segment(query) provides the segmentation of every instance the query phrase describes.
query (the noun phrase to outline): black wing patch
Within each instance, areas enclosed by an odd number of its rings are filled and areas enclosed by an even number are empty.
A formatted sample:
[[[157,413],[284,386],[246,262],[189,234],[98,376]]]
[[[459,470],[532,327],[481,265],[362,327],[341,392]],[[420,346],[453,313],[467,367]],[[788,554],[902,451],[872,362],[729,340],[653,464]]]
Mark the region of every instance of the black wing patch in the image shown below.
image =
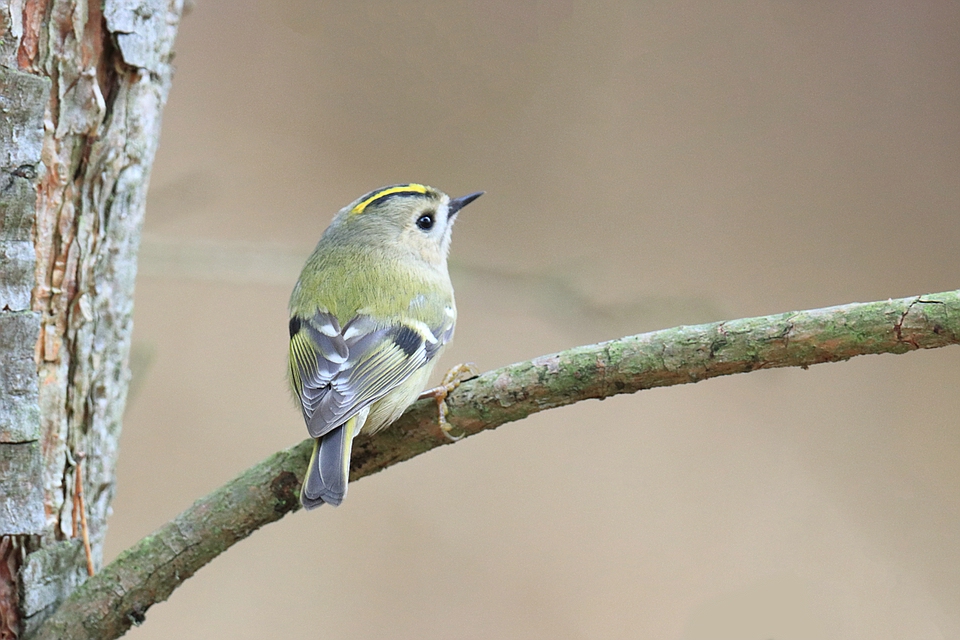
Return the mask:
[[[403,325],[399,329],[393,339],[395,344],[409,357],[412,356],[422,347],[424,340],[416,331],[407,326]]]

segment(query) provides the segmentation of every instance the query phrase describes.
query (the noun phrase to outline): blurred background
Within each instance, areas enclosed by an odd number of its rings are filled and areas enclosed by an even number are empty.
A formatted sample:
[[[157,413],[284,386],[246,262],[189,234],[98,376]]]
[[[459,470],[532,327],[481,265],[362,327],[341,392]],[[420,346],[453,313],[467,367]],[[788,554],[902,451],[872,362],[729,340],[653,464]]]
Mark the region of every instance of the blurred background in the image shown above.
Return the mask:
[[[355,2],[199,0],[179,31],[176,74],[151,185],[136,302],[133,391],[121,442],[117,493],[107,543],[107,560],[243,469],[307,435],[286,388],[287,299],[303,261],[337,209],[380,185],[417,180],[458,195],[482,189],[488,194],[464,212],[454,235],[452,269],[460,311],[456,341],[440,367],[473,360],[484,370],[577,345],[665,327],[960,288],[960,6],[955,2],[786,2],[664,3],[560,0]],[[221,556],[150,612],[129,638],[561,638],[792,639],[960,638],[960,348],[895,356],[874,356],[802,370],[771,370],[578,405],[540,414],[422,456],[352,485],[344,506],[284,517]]]

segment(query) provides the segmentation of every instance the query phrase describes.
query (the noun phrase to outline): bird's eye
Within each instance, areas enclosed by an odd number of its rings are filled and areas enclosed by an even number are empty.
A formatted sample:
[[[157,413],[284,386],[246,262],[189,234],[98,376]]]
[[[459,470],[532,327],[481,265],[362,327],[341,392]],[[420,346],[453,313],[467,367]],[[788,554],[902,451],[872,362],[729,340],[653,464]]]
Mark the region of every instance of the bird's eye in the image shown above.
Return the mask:
[[[416,224],[419,229],[426,231],[432,229],[435,223],[435,214],[432,212],[427,212],[422,215],[417,219]]]

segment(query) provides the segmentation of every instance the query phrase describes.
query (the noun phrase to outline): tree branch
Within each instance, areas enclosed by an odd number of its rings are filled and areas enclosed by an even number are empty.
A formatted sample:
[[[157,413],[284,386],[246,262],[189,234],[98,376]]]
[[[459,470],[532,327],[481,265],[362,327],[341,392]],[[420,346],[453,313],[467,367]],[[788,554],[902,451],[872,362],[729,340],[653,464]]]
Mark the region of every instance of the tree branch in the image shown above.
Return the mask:
[[[960,290],[944,293],[870,303],[856,303],[836,307],[663,330],[577,348],[492,371],[466,382],[449,397],[450,422],[467,436],[551,408],[648,388],[696,382],[713,377],[776,367],[802,367],[869,354],[902,353],[921,348],[934,348],[960,343]],[[120,555],[114,562],[75,591],[35,634],[34,639],[71,638],[109,639],[119,637],[133,624],[141,623],[149,606],[166,599],[178,585],[219,554],[260,527],[299,509],[298,492],[311,450],[310,439],[284,451],[276,453],[196,503],[173,520]],[[434,402],[427,400],[414,404],[397,423],[374,438],[358,438],[354,445],[351,480],[355,480],[450,442],[439,433]]]

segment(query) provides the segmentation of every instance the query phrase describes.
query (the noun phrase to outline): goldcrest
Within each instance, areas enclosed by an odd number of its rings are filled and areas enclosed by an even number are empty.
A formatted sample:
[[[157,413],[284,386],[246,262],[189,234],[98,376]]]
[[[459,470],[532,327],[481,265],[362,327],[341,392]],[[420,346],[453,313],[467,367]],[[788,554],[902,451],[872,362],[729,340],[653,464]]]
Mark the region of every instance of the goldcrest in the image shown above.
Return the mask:
[[[483,194],[479,192],[455,199],[420,183],[389,186],[370,192],[336,213],[304,267],[290,298],[289,378],[310,434],[316,441],[301,492],[301,504],[308,510],[325,503],[339,506],[347,492],[352,441],[360,433],[372,434],[395,421],[420,394],[442,352],[453,336],[457,313],[447,263],[452,227],[460,210]]]

